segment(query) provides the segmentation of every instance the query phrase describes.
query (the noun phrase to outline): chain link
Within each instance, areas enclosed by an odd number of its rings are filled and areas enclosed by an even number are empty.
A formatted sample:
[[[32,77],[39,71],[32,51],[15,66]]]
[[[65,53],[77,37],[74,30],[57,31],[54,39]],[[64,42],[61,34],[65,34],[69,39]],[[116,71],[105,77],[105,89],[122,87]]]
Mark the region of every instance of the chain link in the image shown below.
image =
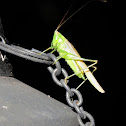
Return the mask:
[[[78,121],[80,126],[95,126],[95,124],[94,119],[92,115],[85,111],[84,110],[82,106],[81,106],[83,102],[83,98],[80,92],[77,90],[73,88],[69,89],[71,88],[65,83],[65,78],[68,77],[68,74],[66,70],[62,68],[61,67],[60,63],[59,62],[54,54],[48,53],[47,56],[48,54],[49,58],[53,60],[54,63],[55,61],[55,69],[50,66],[47,68],[52,75],[52,78],[56,84],[60,86],[65,88],[66,90],[66,99],[68,104],[75,109],[78,114]],[[62,73],[64,77],[64,79],[60,79],[60,80],[56,77]],[[90,122],[86,122],[85,125],[82,120],[83,119],[85,119],[88,118]],[[71,98],[75,95],[76,95],[78,99],[79,100],[73,100],[73,98]],[[70,80],[67,80],[67,84],[69,81]]]

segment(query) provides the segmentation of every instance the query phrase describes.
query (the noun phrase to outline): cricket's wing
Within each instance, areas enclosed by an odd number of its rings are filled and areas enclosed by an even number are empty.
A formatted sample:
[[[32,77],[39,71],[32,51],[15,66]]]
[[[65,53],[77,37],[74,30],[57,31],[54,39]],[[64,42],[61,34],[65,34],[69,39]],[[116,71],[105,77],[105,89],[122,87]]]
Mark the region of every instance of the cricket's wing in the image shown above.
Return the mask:
[[[96,60],[87,59],[79,57],[72,53],[70,53],[67,51],[61,50],[61,52],[63,52],[65,57],[61,57],[64,58],[68,60],[82,61],[86,61],[95,62]],[[65,54],[66,54],[66,55],[65,56]]]
[[[86,76],[90,82],[99,92],[104,93],[105,92],[98,82],[97,81],[92,73],[87,66],[83,61],[76,61],[78,65],[84,72]]]
[[[85,74],[90,82],[99,92],[104,93],[105,93],[105,92],[98,82],[97,81],[91,72],[92,71],[89,71],[85,72]]]
[[[63,49],[64,53],[65,51],[67,55],[66,54],[65,59],[72,60],[76,60],[85,61],[89,61],[94,62],[94,60],[82,58],[81,57],[77,51],[71,43],[67,40],[66,40],[64,44],[65,44],[64,48]]]

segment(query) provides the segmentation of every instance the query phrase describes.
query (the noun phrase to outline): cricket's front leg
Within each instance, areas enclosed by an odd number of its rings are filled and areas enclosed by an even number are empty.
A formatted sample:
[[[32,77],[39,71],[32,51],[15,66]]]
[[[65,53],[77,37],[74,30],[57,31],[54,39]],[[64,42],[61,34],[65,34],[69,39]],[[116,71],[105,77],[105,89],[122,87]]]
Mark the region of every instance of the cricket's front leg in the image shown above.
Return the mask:
[[[67,52],[65,50],[63,53],[62,51],[62,56],[60,51],[59,55],[60,54],[57,58],[55,62],[54,61],[53,65],[59,60],[62,58],[64,58],[67,54]]]
[[[41,55],[47,51],[53,48],[50,47],[48,48],[47,49],[40,53],[37,54],[40,55]]]

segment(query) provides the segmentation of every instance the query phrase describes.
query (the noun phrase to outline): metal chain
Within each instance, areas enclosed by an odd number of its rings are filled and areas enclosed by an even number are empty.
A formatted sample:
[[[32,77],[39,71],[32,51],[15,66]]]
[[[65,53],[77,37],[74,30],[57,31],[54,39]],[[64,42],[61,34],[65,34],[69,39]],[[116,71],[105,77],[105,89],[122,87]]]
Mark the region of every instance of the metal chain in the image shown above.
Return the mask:
[[[65,88],[66,90],[66,99],[68,103],[71,107],[75,108],[75,109],[78,114],[78,121],[80,125],[81,126],[95,126],[94,120],[92,116],[87,112],[83,110],[83,107],[79,107],[82,105],[83,101],[83,99],[81,93],[77,90],[73,88],[69,89],[71,88],[65,83],[65,79],[62,79],[60,80],[56,77],[62,73],[64,76],[64,78],[68,77],[68,74],[65,69],[61,68],[61,66],[55,55],[50,53],[46,54],[45,53],[42,55],[38,55],[38,53],[42,53],[41,52],[35,49],[30,50],[22,48],[22,47],[17,46],[13,45],[9,45],[5,43],[5,41],[1,35],[0,34],[0,38],[2,39],[2,42],[0,42],[0,49],[1,49],[12,54],[28,59],[32,61],[41,63],[50,64],[54,62],[55,62],[55,67],[57,68],[53,69],[50,65],[48,68],[49,71],[52,75],[52,77],[55,83],[60,86]],[[86,117],[91,121],[84,124],[82,120],[83,119],[85,119]],[[78,99],[79,100],[72,100],[73,98],[71,97],[75,95],[77,95]],[[69,81],[70,80],[67,80],[67,84]],[[2,57],[3,59],[4,61],[4,58]],[[0,55],[2,56],[4,55]],[[52,58],[52,62],[51,60]]]
[[[0,36],[0,37],[2,40],[2,42],[0,42],[0,49],[1,49],[12,54],[31,60],[35,62],[43,63],[47,64],[51,64],[51,63],[55,62],[55,67],[57,68],[53,69],[50,65],[48,68],[49,71],[52,75],[52,77],[55,83],[60,86],[65,88],[66,90],[66,99],[68,103],[71,107],[75,108],[75,109],[78,114],[78,121],[80,125],[81,126],[95,126],[94,120],[93,118],[88,112],[84,111],[82,106],[83,100],[81,93],[77,90],[73,88],[69,89],[71,88],[65,83],[65,79],[60,79],[60,80],[56,77],[62,73],[64,76],[64,78],[68,77],[68,74],[65,69],[61,68],[61,66],[55,55],[50,53],[46,54],[44,53],[43,55],[39,55],[37,54],[41,52],[35,49],[30,50],[22,48],[22,47],[11,45],[9,45],[3,42],[4,41],[3,37]],[[85,119],[86,117],[91,121],[84,124],[82,120],[83,119]],[[77,95],[78,99],[79,100],[72,100],[73,98],[71,97],[75,95]],[[69,81],[70,80],[67,80],[67,84]],[[52,60],[52,61],[50,60],[51,58]]]
[[[52,77],[55,83],[60,86],[65,88],[66,90],[66,99],[69,105],[75,109],[78,114],[78,121],[80,126],[95,126],[94,120],[92,116],[88,112],[84,111],[82,106],[83,100],[81,93],[77,90],[73,88],[69,89],[71,88],[65,83],[65,79],[60,79],[60,80],[56,77],[62,73],[64,76],[64,78],[68,77],[68,74],[65,69],[61,68],[61,66],[55,55],[50,53],[47,54],[43,53],[42,55],[38,55],[38,53],[42,53],[41,52],[35,49],[30,50],[26,49],[23,48],[18,46],[12,45],[10,45],[6,44],[6,42],[5,37],[4,39],[0,33],[0,39],[3,41],[1,42],[0,43],[0,49],[2,49],[2,50],[10,53],[21,57],[24,58],[31,60],[35,62],[43,63],[47,64],[51,64],[53,62],[49,60],[52,59],[54,63],[55,61],[55,67],[57,68],[53,69],[50,65],[48,68],[49,71],[52,75]],[[82,120],[83,119],[87,118],[86,117],[91,121],[84,124]],[[72,96],[77,95],[78,100],[73,100]],[[4,57],[2,57],[4,62]],[[3,55],[1,53],[1,56],[3,56]],[[67,79],[67,83],[69,82]]]
[[[80,126],[95,126],[95,124],[94,119],[92,115],[85,111],[84,110],[82,106],[81,106],[83,102],[83,98],[80,92],[77,90],[73,88],[69,89],[71,88],[65,83],[65,79],[60,79],[60,80],[56,77],[62,73],[64,77],[64,78],[68,77],[68,74],[65,69],[61,68],[61,66],[59,62],[54,54],[48,53],[47,56],[48,54],[49,58],[53,60],[54,63],[56,60],[55,66],[56,68],[54,69],[50,66],[47,68],[52,75],[52,78],[56,84],[60,86],[65,88],[66,90],[66,98],[67,102],[69,105],[70,106],[74,108],[78,114],[78,121]],[[83,119],[85,119],[88,118],[90,122],[86,122],[85,125],[82,120]],[[73,98],[71,98],[75,95],[77,95],[78,100],[73,100]],[[68,84],[68,81],[67,82]]]

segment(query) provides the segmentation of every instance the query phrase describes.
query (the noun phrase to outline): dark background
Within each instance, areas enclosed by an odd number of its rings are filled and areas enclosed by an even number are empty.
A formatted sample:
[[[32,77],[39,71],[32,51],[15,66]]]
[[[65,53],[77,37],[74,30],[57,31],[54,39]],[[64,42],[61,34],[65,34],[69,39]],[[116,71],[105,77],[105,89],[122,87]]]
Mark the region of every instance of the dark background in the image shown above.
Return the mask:
[[[92,59],[96,59],[99,61],[97,65],[97,70],[94,74],[98,81],[106,92],[103,94],[99,93],[88,81],[79,89],[83,96],[84,101],[83,105],[84,109],[93,115],[96,121],[96,126],[108,125],[124,125],[125,103],[125,83],[124,79],[125,72],[124,67],[125,69],[125,44],[125,4],[119,1],[115,2],[109,1],[107,3],[97,2],[93,2],[89,4],[80,11],[60,28],[59,30],[76,48],[82,57]],[[4,29],[5,35],[11,44],[19,45],[19,46],[30,49],[33,48],[43,51],[50,46],[53,36],[54,31],[68,9],[73,4],[67,16],[68,17],[86,2],[83,0],[64,0],[60,1],[56,0],[50,1],[52,0],[33,1],[27,1],[20,0],[16,2],[9,1],[9,2],[5,0],[0,6],[0,15]],[[67,104],[65,97],[65,89],[62,88],[56,85],[53,81],[50,74],[47,69],[48,65],[36,63],[18,57],[13,55],[8,54],[9,60],[13,67],[14,77],[25,83],[46,94],[66,104]],[[69,87],[75,87],[83,81],[75,76],[70,78]],[[66,69],[69,75],[73,73],[66,63],[62,58],[60,62],[62,66]],[[59,55],[55,53],[57,56]]]

